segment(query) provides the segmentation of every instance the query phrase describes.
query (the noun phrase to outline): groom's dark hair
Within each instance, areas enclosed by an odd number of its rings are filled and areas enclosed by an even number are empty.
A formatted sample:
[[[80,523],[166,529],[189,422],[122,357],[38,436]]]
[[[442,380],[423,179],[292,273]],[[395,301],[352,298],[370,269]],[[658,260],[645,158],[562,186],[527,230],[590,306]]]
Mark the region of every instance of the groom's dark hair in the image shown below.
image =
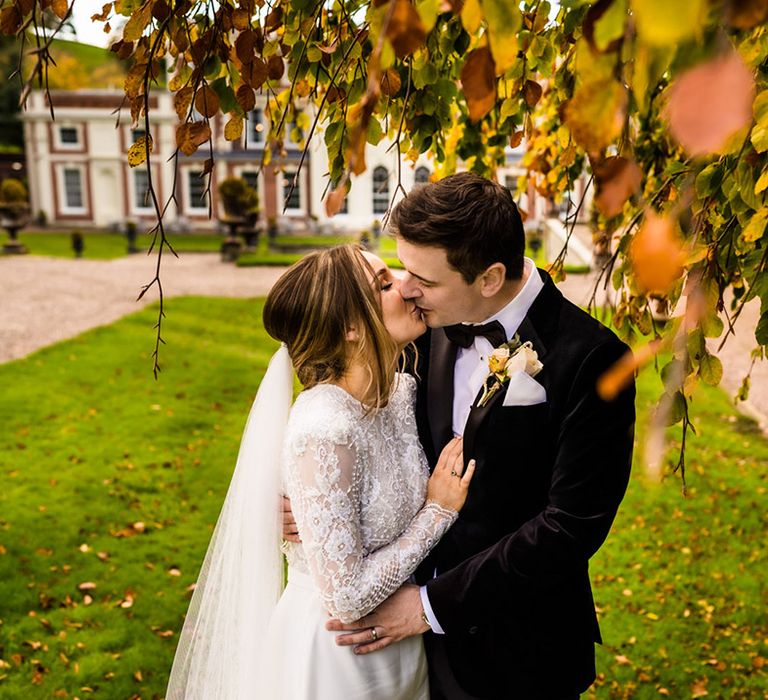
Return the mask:
[[[471,172],[461,172],[414,189],[396,205],[390,216],[389,229],[396,236],[416,245],[441,247],[445,250],[449,264],[461,273],[466,282],[470,284],[493,263],[500,262],[505,265],[507,279],[517,280],[522,277],[525,246],[525,236],[521,217],[509,189]]]

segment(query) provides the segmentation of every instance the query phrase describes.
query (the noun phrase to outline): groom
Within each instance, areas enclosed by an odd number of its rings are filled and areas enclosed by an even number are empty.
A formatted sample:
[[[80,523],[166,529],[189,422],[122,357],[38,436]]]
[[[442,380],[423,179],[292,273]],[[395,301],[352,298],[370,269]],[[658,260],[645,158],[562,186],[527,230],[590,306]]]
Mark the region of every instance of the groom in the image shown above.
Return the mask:
[[[627,388],[611,403],[596,395],[596,380],[628,350],[613,333],[563,297],[548,275],[524,257],[525,238],[520,216],[508,190],[476,175],[463,172],[415,190],[395,207],[390,222],[406,272],[400,294],[418,304],[430,329],[420,341],[418,412],[420,438],[433,467],[443,446],[455,435],[464,435],[464,459],[478,462],[468,498],[458,520],[416,572],[419,585],[407,584],[364,619],[350,625],[330,620],[329,629],[345,632],[337,643],[355,646],[356,653],[370,653],[404,637],[425,633],[432,699],[507,698],[561,700],[577,698],[595,679],[594,644],[601,641],[588,575],[588,561],[605,540],[628,482],[633,444],[634,386]],[[521,343],[530,342],[544,368],[534,375],[534,364],[516,374],[483,403],[481,391],[489,375],[488,358],[492,351],[516,335]]]

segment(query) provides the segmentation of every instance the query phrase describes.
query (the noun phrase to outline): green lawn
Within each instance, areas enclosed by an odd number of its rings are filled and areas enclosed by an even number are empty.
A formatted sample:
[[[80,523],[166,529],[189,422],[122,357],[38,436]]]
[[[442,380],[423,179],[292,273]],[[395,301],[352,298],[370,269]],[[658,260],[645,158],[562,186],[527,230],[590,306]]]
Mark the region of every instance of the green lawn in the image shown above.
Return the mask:
[[[0,367],[0,618],[0,698],[161,698],[182,617],[226,489],[249,405],[274,346],[260,327],[261,302],[187,298],[168,301],[160,381],[151,379],[152,328],[157,310],[150,309]],[[699,435],[689,442],[689,499],[683,499],[675,476],[658,485],[646,482],[639,462],[613,533],[590,567],[606,645],[598,651],[600,680],[586,697],[613,698],[697,697],[762,698],[768,685],[762,664],[768,655],[766,614],[765,492],[768,443],[719,390],[703,389],[692,408]],[[641,427],[659,384],[650,370],[640,381]]]

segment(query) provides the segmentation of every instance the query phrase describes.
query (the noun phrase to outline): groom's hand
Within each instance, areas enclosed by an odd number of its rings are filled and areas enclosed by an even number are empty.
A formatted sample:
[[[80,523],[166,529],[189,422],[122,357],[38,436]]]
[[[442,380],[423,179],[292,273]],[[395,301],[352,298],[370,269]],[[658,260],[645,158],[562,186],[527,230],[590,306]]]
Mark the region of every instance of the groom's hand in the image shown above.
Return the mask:
[[[430,628],[422,619],[423,610],[418,585],[405,584],[370,614],[353,623],[345,624],[333,618],[326,623],[326,629],[333,631],[351,632],[337,636],[336,643],[341,646],[354,646],[354,654],[365,654],[382,649],[394,642],[425,632]]]

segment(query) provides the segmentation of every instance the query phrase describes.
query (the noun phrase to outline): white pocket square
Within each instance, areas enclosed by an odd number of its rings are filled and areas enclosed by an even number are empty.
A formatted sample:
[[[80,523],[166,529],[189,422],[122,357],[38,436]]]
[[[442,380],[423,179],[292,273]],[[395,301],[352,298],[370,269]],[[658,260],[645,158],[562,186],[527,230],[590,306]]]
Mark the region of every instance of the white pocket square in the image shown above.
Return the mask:
[[[547,398],[545,388],[532,377],[523,371],[518,371],[510,377],[503,403],[503,406],[530,406],[545,402]]]

